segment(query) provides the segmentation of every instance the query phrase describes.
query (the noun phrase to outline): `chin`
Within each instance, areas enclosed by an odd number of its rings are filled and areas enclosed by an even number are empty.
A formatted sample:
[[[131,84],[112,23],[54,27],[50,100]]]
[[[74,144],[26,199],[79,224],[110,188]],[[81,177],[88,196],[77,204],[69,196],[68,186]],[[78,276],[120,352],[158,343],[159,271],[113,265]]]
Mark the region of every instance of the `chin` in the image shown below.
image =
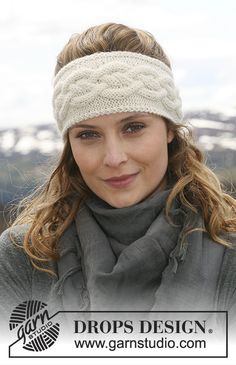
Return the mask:
[[[104,199],[108,204],[115,208],[124,208],[132,206],[136,204],[140,201],[142,200],[140,199],[130,199],[116,200],[112,199],[110,200],[106,200]]]

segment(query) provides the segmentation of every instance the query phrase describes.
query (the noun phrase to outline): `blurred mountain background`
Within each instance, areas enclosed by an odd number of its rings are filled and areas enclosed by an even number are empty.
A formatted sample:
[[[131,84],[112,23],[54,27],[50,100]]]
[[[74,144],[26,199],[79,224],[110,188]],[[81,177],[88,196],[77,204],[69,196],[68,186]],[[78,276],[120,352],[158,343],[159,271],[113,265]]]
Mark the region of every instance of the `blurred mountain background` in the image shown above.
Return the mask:
[[[55,126],[52,124],[43,124],[41,125],[33,125],[22,128],[13,128],[0,130],[0,231],[6,228],[8,224],[10,207],[15,204],[21,199],[28,194],[45,179],[48,173],[52,168],[62,149],[62,143]],[[195,140],[202,151],[204,151],[207,164],[220,178],[225,188],[230,194],[235,196],[236,178],[236,116],[232,117],[227,117],[220,113],[215,113],[207,111],[188,112],[185,118],[192,127]]]

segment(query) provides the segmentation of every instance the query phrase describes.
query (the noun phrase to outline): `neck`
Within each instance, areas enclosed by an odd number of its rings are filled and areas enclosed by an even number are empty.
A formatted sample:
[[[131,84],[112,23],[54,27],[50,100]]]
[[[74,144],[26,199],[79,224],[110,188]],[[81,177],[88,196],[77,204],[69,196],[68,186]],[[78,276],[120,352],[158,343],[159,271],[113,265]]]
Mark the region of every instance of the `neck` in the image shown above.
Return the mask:
[[[164,190],[159,187],[152,194],[139,203],[129,207],[121,208],[114,208],[99,198],[95,195],[89,198],[85,203],[92,213],[94,217],[108,237],[110,237],[126,244],[129,244],[145,234],[147,230],[153,221],[165,207],[166,200],[171,190],[170,188]],[[162,186],[164,186],[164,182],[163,180]]]

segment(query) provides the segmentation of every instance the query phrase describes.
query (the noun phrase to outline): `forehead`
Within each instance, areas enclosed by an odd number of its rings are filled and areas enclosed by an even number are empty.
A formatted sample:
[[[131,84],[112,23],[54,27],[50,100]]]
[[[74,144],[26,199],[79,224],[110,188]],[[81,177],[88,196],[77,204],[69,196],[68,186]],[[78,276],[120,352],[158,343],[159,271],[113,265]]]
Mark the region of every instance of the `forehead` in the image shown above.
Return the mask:
[[[139,112],[121,112],[119,113],[115,113],[96,117],[88,119],[84,121],[80,122],[72,127],[71,129],[74,128],[86,126],[98,126],[107,125],[107,123],[112,124],[129,122],[130,121],[146,119],[145,120],[155,119],[159,117],[151,113]]]

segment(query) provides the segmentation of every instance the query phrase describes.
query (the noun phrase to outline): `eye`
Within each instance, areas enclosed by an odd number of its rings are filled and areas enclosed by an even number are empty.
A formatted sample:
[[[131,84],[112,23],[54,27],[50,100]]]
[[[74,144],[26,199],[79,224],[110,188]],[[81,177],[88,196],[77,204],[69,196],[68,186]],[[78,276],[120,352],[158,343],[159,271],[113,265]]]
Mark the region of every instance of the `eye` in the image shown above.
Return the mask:
[[[98,133],[97,133],[93,131],[84,131],[80,133],[77,136],[77,138],[80,138],[82,140],[88,140],[95,139],[99,137]]]
[[[145,128],[145,125],[143,123],[133,122],[128,124],[124,127],[126,133],[136,133],[140,131],[144,128]]]

